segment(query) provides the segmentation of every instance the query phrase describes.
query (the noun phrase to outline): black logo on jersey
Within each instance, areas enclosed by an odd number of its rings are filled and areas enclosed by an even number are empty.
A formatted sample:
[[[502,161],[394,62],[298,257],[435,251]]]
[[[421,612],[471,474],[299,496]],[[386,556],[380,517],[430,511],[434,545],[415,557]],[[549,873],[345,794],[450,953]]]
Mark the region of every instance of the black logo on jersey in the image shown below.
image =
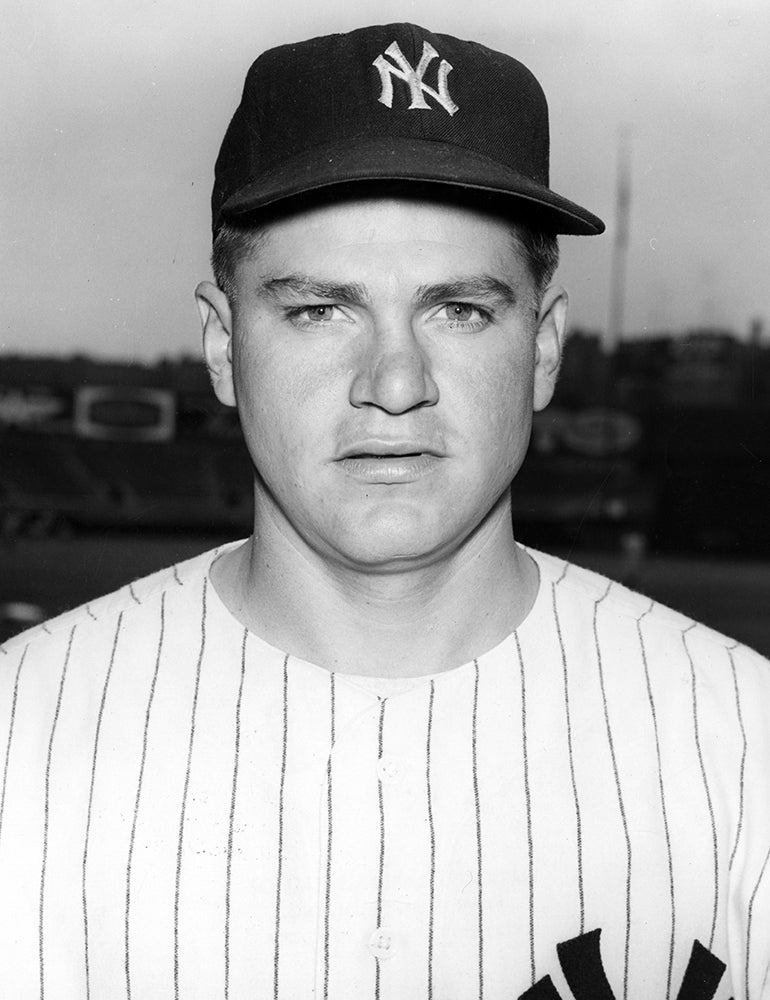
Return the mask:
[[[557,945],[557,953],[562,971],[575,1000],[616,1000],[616,996],[611,987],[605,973],[601,957],[599,928]],[[676,1000],[712,1000],[727,966],[696,940],[693,945],[690,957],[680,989]],[[549,976],[545,976],[524,993],[517,1000],[563,1000]]]

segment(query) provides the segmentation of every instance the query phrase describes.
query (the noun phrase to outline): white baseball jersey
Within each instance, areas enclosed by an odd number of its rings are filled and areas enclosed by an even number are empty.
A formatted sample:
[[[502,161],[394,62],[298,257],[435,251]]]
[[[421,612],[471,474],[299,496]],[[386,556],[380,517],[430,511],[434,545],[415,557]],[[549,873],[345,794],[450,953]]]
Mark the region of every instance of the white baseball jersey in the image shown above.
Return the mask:
[[[541,583],[533,609],[513,635],[472,662],[442,673],[403,681],[379,681],[330,672],[271,647],[232,618],[208,579],[213,552],[153,576],[10,641],[0,656],[0,996],[12,1000],[179,1000],[306,1000],[539,1000],[768,999],[770,989],[770,664],[752,652],[597,575],[535,552]]]

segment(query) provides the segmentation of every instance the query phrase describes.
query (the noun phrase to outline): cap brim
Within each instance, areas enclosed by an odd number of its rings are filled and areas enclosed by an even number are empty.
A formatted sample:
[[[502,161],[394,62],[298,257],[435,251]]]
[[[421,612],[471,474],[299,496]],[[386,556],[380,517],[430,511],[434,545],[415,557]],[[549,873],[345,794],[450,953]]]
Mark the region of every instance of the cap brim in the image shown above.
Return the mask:
[[[387,137],[316,148],[283,162],[280,168],[260,175],[258,179],[235,192],[223,202],[218,222],[243,215],[305,193],[360,181],[394,180],[441,184],[491,193],[523,202],[529,214],[536,213],[552,232],[577,235],[599,235],[606,229],[602,220],[585,209],[499,163],[457,145],[404,137],[396,139]]]

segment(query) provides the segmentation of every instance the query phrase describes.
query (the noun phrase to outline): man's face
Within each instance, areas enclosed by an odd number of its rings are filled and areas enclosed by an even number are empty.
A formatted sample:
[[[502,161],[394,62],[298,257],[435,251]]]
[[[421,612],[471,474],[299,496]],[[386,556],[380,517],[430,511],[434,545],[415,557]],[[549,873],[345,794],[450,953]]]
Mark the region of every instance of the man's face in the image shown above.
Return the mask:
[[[238,263],[236,305],[231,313],[222,292],[199,293],[206,332],[206,350],[219,399],[238,406],[245,438],[257,472],[257,525],[269,523],[292,542],[349,567],[382,572],[429,564],[457,551],[474,532],[509,514],[507,488],[526,454],[533,412],[549,402],[557,366],[565,303],[563,296],[548,292],[539,313],[532,279],[514,244],[509,223],[482,211],[428,201],[366,198],[324,205],[270,223],[255,255]]]

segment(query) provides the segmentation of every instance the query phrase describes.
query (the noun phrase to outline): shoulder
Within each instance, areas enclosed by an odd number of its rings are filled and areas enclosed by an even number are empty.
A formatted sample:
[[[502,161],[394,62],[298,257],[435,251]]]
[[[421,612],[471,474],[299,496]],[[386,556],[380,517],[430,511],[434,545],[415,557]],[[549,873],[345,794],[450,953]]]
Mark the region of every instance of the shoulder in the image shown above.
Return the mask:
[[[643,651],[651,660],[678,665],[685,673],[693,672],[706,681],[713,669],[737,674],[756,686],[770,700],[770,661],[747,646],[648,596],[630,589],[603,575],[545,553],[529,550],[539,567],[542,587],[549,592],[563,614],[593,634],[593,638],[619,646],[626,644]]]
[[[170,594],[175,596],[175,606],[183,607],[187,597],[200,588],[219,549],[213,549],[129,583],[116,591],[77,607],[21,633],[0,646],[0,672],[23,659],[27,661],[55,659],[65,656],[76,635],[78,648],[83,651],[100,649],[120,624],[130,627],[138,638],[151,621],[157,619],[160,607]]]
[[[209,570],[218,550],[212,550],[179,564],[163,569],[13,638],[0,649],[0,745],[31,762],[41,763],[55,736],[64,760],[80,768],[105,710],[109,712],[116,747],[137,737],[159,684],[168,700],[165,717],[173,716],[176,706],[193,696],[206,649],[217,659],[241,639],[241,627],[233,628],[235,640],[227,643],[227,617],[209,583]],[[218,641],[208,641],[214,631]]]

